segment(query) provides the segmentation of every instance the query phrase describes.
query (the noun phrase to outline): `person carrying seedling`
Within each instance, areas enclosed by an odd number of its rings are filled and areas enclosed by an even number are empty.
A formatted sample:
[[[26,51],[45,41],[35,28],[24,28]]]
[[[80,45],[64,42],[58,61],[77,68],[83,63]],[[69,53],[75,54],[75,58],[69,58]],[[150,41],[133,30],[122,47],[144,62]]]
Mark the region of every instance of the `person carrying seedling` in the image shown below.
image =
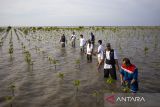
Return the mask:
[[[92,62],[92,58],[93,50],[93,43],[92,45],[90,40],[88,40],[87,47],[87,54],[86,52],[87,56],[87,62]]]
[[[102,40],[98,40],[98,45],[99,43],[98,49],[96,53],[97,53],[98,63],[98,72],[100,68],[104,61],[104,47],[102,45]]]
[[[95,37],[93,33],[91,31],[91,39],[90,39],[92,44],[94,45],[95,41]]]
[[[65,43],[67,43],[67,41],[65,35],[63,34],[60,39],[61,46],[64,47],[65,47]]]
[[[84,48],[86,44],[86,42],[82,34],[80,36],[80,49],[83,54],[84,52]]]
[[[119,67],[117,54],[116,53],[114,49],[111,49],[111,47],[110,43],[107,43],[106,47],[107,45],[107,47],[105,51],[105,55],[104,66],[104,78],[109,78],[109,75],[112,79],[117,80],[116,71],[116,67],[118,72],[119,71]]]
[[[129,88],[132,93],[136,93],[138,90],[138,70],[135,65],[131,64],[130,60],[128,58],[124,58],[123,61],[123,63],[120,70],[120,75],[121,85],[125,88]]]
[[[72,47],[75,47],[76,36],[74,31],[71,37],[71,41]]]

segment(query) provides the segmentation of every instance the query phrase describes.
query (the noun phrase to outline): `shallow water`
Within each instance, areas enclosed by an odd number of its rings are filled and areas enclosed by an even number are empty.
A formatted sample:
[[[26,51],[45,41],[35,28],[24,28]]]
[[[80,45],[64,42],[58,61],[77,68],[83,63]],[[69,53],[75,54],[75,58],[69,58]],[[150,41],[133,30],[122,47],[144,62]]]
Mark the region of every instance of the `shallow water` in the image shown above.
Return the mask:
[[[160,75],[160,42],[160,28],[146,28],[142,29],[138,28],[134,29],[122,28],[116,32],[109,30],[101,30],[97,31],[90,29],[86,29],[82,31],[74,31],[77,35],[76,47],[72,49],[69,39],[71,35],[72,31],[65,30],[53,31],[43,31],[29,32],[25,39],[25,34],[17,28],[12,28],[10,32],[6,35],[2,32],[0,36],[6,36],[2,47],[0,47],[0,106],[8,107],[9,105],[5,100],[5,96],[11,96],[12,94],[9,88],[11,84],[15,84],[15,95],[14,99],[12,103],[14,107],[81,107],[103,107],[103,94],[106,92],[122,92],[119,79],[117,82],[110,85],[106,84],[103,78],[103,69],[98,73],[96,67],[97,61],[96,56],[93,56],[93,63],[87,63],[86,59],[86,55],[80,53],[79,44],[79,35],[83,34],[86,39],[89,39],[90,32],[94,32],[96,39],[95,52],[97,48],[97,40],[102,39],[105,47],[106,42],[110,42],[112,46],[117,52],[120,65],[123,57],[129,57],[134,64],[138,67],[139,71],[139,92],[146,93],[150,92],[159,93],[160,89],[160,81],[159,83]],[[24,59],[23,50],[21,44],[22,42],[30,52],[32,57],[33,63],[33,67],[27,64]],[[61,48],[59,42],[60,36],[65,32],[68,42],[65,48]],[[9,40],[11,36],[12,31],[14,52],[12,58],[12,60],[8,52],[9,46]],[[48,61],[48,56],[51,56],[58,61],[55,71],[55,66]],[[73,80],[80,80],[80,85],[77,93],[77,91],[73,84]],[[101,94],[97,98],[98,100],[92,95],[95,89]],[[59,72],[64,73],[64,78],[62,81],[57,75]],[[37,51],[36,53],[35,45],[39,48],[44,51],[44,53]],[[80,59],[80,69],[78,64],[76,64],[76,59]],[[14,29],[17,29],[17,34],[16,33]],[[19,41],[17,37],[19,35]],[[117,77],[119,74],[117,71]]]

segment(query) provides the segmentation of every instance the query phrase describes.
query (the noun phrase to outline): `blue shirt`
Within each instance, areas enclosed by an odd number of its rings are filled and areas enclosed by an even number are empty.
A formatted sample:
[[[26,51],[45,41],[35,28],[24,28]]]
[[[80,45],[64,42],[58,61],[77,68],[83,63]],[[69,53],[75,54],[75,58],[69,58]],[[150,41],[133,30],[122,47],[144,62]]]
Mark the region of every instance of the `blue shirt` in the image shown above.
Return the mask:
[[[122,74],[123,78],[123,80],[128,82],[130,86],[131,90],[131,91],[136,92],[138,89],[138,69],[136,68],[132,71],[126,68],[122,67],[121,66],[120,73]],[[132,79],[135,79],[135,82],[131,84]]]

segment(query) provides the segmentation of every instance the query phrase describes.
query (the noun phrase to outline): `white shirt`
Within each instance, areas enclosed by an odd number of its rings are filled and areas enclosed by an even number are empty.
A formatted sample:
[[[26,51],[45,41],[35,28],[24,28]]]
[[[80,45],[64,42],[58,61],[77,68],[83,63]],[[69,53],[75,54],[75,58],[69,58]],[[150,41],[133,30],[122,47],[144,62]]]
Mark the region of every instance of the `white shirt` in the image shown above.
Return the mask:
[[[80,38],[80,46],[84,46],[86,42],[84,38]]]
[[[108,64],[105,63],[106,62],[106,59],[104,63],[106,64],[104,64],[104,69],[108,69],[112,68],[112,65]],[[110,59],[110,51],[106,51],[106,57],[109,61]],[[114,52],[114,59],[118,59],[115,49]]]
[[[87,45],[87,54],[91,55],[91,53],[93,49],[93,44],[91,44],[90,48],[88,43]]]
[[[71,39],[72,41],[76,39],[76,35],[73,35],[72,33]]]
[[[103,59],[103,55],[104,49],[102,45],[99,45],[98,48],[98,55],[97,56]]]

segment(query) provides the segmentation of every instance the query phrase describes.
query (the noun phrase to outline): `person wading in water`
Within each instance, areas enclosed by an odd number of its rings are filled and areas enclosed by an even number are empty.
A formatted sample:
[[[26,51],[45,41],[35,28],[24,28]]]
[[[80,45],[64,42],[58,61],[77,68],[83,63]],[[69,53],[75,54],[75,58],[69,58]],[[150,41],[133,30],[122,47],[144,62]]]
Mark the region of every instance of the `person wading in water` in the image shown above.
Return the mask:
[[[87,54],[86,52],[87,56],[87,61],[88,63],[92,62],[92,58],[93,50],[93,43],[92,45],[90,40],[88,40],[87,47]]]
[[[104,78],[108,78],[110,76],[112,79],[117,80],[116,71],[116,67],[118,72],[119,70],[118,58],[116,53],[112,48],[111,50],[111,46],[110,43],[107,43],[107,47],[105,51],[105,55],[104,66]]]
[[[97,53],[98,67],[97,66],[98,72],[101,66],[102,64],[103,66],[104,58],[104,47],[102,45],[102,40],[98,40],[98,44],[99,44],[96,54]]]
[[[91,31],[91,39],[90,39],[92,44],[93,44],[94,47],[95,41],[95,36]]]
[[[71,37],[71,41],[72,47],[75,47],[76,36],[74,31]]]
[[[80,47],[81,53],[84,53],[84,49],[86,44],[86,40],[84,38],[82,34],[80,36]]]
[[[63,34],[60,39],[61,46],[64,47],[65,47],[65,43],[67,43],[67,41],[65,35]]]
[[[136,93],[138,90],[138,70],[136,66],[132,64],[131,63],[129,59],[128,58],[124,58],[123,61],[123,63],[120,70],[120,75],[121,85],[124,87],[128,87],[132,93]]]

